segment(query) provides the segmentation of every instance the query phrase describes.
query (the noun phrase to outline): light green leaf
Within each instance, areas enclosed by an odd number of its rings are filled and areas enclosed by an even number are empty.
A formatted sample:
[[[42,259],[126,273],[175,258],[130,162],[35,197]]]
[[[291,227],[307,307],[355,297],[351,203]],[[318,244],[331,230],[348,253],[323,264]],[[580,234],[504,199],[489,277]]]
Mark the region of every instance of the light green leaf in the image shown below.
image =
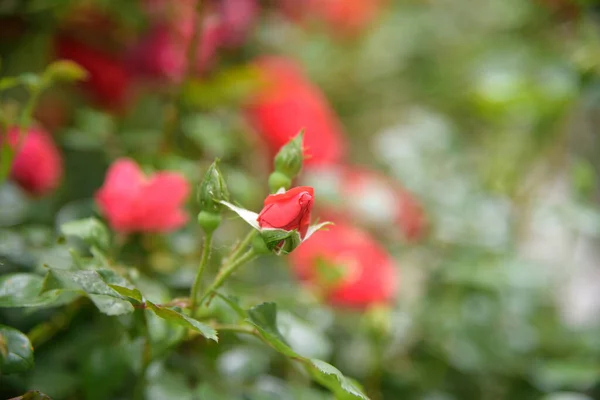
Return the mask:
[[[286,343],[277,326],[277,309],[275,303],[263,303],[248,310],[248,317],[247,321],[253,325],[258,331],[265,342],[266,342],[279,352],[303,364],[316,381],[326,387],[334,393],[338,399],[353,399],[368,400],[368,397],[362,393],[358,386],[333,366],[323,361],[315,359],[309,359],[301,356],[292,350]]]
[[[5,374],[18,373],[26,371],[34,366],[33,348],[27,336],[15,329],[4,325],[0,325],[0,336],[6,350],[6,355],[0,354],[0,373]]]
[[[350,399],[355,398],[367,400],[368,399],[357,386],[356,384],[342,374],[338,369],[327,363],[321,360],[315,359],[311,359],[309,360],[312,365],[309,369],[312,375],[318,382],[327,387],[334,393],[338,399]]]
[[[0,80],[0,91],[6,90],[19,85],[20,84],[20,80],[18,78],[14,77],[5,77],[1,79]]]
[[[55,81],[66,81],[68,82],[84,80],[88,75],[87,71],[75,62],[68,60],[59,60],[50,64],[46,69],[43,76],[48,82]]]
[[[91,246],[96,246],[102,250],[107,250],[110,246],[110,237],[109,232],[105,225],[95,218],[87,218],[68,222],[61,226],[61,230],[65,235],[70,236],[77,237],[83,240]]]
[[[109,284],[109,288],[110,287],[120,294],[124,296],[129,297],[141,303],[143,301],[143,297],[141,292],[137,289],[129,289],[131,288],[115,285]]]
[[[217,332],[211,327],[172,309],[157,305],[148,301],[146,303],[147,307],[155,313],[159,317],[198,332],[208,339],[210,339],[218,342]]]
[[[70,302],[77,296],[57,290],[40,294],[44,282],[44,278],[35,274],[23,273],[18,273],[0,276],[0,307],[35,307],[53,305],[61,305]]]

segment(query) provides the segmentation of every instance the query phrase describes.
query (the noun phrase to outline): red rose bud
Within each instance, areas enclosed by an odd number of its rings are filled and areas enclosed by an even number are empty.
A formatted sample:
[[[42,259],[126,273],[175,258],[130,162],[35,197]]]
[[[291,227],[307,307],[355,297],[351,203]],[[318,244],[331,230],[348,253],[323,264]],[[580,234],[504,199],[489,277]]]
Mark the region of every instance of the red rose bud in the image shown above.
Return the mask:
[[[264,200],[264,207],[258,216],[257,221],[261,229],[274,229],[288,231],[297,230],[300,235],[300,239],[304,239],[309,227],[311,211],[313,206],[314,198],[314,191],[312,187],[300,186],[283,193],[270,195]]]
[[[218,166],[219,161],[217,158],[211,165],[205,174],[202,182],[198,191],[198,200],[201,210],[213,214],[219,214],[224,206],[220,202],[229,200],[229,192],[226,183]]]
[[[300,68],[291,60],[281,57],[264,57],[255,62],[263,86],[250,101],[247,114],[256,131],[262,136],[274,154],[291,139],[293,135],[304,129],[304,143],[305,163],[309,165],[338,163],[343,157],[345,152],[345,140],[341,126],[337,118],[320,89],[309,81]]]
[[[108,172],[103,187],[96,193],[96,201],[100,209],[113,229],[122,233],[143,232],[167,232],[175,230],[185,224],[188,218],[186,212],[182,209],[189,192],[189,186],[184,177],[177,173],[169,172],[159,172],[147,178],[135,163],[128,159],[120,159],[113,163]]]
[[[51,136],[45,131],[40,128],[30,128],[25,132],[23,132],[22,144],[20,149],[13,160],[10,176],[17,184],[30,194],[35,195],[43,195],[55,189],[59,183],[63,172],[61,155],[52,140]],[[20,128],[13,127],[8,130],[7,136],[9,145],[15,150],[19,139]],[[0,138],[0,144],[5,138],[3,134]]]
[[[121,110],[126,104],[129,94],[130,82],[130,78],[124,63],[118,55],[114,55],[88,46],[76,40],[66,36],[61,35],[56,39],[55,46],[56,58],[74,61],[88,72],[87,78],[83,81],[82,85],[99,105],[110,109]]]
[[[301,245],[290,255],[293,269],[298,278],[311,287],[323,292],[328,302],[332,304],[362,309],[375,305],[389,303],[393,300],[398,283],[398,276],[392,259],[386,251],[367,233],[349,225],[336,223],[327,230],[316,232],[312,238]]]

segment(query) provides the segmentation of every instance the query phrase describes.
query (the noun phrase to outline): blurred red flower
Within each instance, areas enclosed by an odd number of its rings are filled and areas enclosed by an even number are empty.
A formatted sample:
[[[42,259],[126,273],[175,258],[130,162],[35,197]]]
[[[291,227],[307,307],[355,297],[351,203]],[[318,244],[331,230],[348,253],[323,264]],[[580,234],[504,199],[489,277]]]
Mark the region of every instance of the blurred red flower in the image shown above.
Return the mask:
[[[398,276],[391,257],[373,238],[363,231],[344,223],[337,223],[326,230],[322,230],[315,233],[311,239],[303,243],[290,254],[293,269],[297,277],[312,287],[324,293],[327,300],[331,304],[356,308],[366,308],[372,305],[389,303],[393,300],[398,283]]]
[[[188,215],[182,208],[190,190],[188,182],[180,174],[172,172],[159,172],[149,177],[145,176],[136,163],[128,159],[119,159],[113,163],[109,169],[103,186],[96,194],[96,201],[113,229],[122,233],[141,232],[166,232],[175,230],[185,224],[188,219]]]
[[[314,191],[312,187],[301,186],[293,188],[283,193],[270,195],[264,200],[264,207],[257,218],[260,228],[269,228],[285,230],[285,231],[298,230],[302,239],[304,238],[309,228],[311,212],[314,200]]]
[[[55,189],[58,185],[63,174],[62,161],[61,156],[50,135],[45,131],[40,128],[30,128],[24,132],[21,147],[15,157],[13,163],[10,174],[11,179],[21,186],[24,190],[33,195],[43,195]],[[11,127],[8,131],[7,135],[10,146],[15,149],[18,143],[20,128],[16,127]]]
[[[320,20],[328,24],[331,28],[332,32],[339,34],[351,35],[360,33],[364,29],[376,18],[382,5],[382,0],[306,0],[302,1],[294,0],[282,0],[282,8],[285,14],[294,19],[298,19],[303,20],[309,18]]]
[[[115,110],[121,110],[126,104],[129,93],[130,83],[130,77],[123,61],[120,57],[99,49],[93,48],[77,40],[67,36],[60,35],[56,38],[55,49],[57,58],[71,60],[75,62],[88,71],[88,76],[83,85],[94,99],[100,106]]]
[[[263,57],[254,62],[258,69],[263,86],[251,101],[248,107],[248,117],[255,128],[265,140],[274,154],[303,128],[304,130],[305,165],[338,163],[343,157],[345,152],[345,141],[341,125],[320,89],[309,81],[299,66],[291,60],[281,57]]]

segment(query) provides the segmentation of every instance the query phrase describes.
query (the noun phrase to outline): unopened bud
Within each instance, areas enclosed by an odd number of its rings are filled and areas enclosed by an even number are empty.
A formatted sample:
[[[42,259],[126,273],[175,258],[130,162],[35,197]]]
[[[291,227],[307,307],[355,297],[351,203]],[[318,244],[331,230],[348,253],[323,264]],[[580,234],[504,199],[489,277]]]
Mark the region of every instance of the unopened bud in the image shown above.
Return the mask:
[[[300,173],[303,162],[303,130],[298,135],[281,148],[275,157],[274,163],[275,171],[283,174],[289,178],[290,180],[294,178]]]
[[[276,172],[271,173],[268,180],[270,191],[275,194],[279,189],[283,188],[287,190],[291,188],[292,182],[290,178],[286,175],[280,172],[274,171]]]
[[[217,158],[211,165],[207,171],[201,184],[198,194],[198,200],[200,204],[201,210],[211,213],[219,213],[223,207],[220,201],[229,201],[229,194],[226,183],[218,167],[219,160]]]

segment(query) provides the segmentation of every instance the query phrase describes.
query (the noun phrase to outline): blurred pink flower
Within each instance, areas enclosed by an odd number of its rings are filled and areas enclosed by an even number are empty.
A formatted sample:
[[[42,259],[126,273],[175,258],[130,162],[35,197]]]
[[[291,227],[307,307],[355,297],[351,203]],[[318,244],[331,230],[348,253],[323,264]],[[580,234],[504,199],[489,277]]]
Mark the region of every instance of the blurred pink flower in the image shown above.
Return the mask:
[[[174,82],[180,82],[185,76],[188,66],[188,53],[193,37],[192,29],[175,29],[167,24],[154,25],[132,50],[130,59],[133,71],[140,74],[167,79]],[[215,18],[207,17],[204,21],[196,53],[196,62],[193,72],[198,75],[209,68],[215,57],[220,38],[220,27]]]
[[[311,239],[303,243],[291,253],[290,257],[294,272],[298,278],[311,287],[323,293],[327,301],[331,304],[355,308],[363,309],[373,305],[390,303],[393,299],[398,285],[398,276],[392,258],[374,239],[365,232],[343,222],[338,222],[327,229],[316,232]]]
[[[221,22],[221,41],[223,45],[230,47],[235,47],[241,45],[244,41],[248,33],[252,28],[259,15],[260,10],[256,0],[221,0],[219,4],[218,14]]]
[[[250,122],[267,143],[274,154],[302,129],[305,129],[304,144],[307,165],[339,163],[344,156],[346,145],[342,128],[338,119],[320,89],[309,80],[298,65],[291,60],[283,57],[264,57],[255,61],[263,86],[250,102],[247,111]]]
[[[21,186],[24,190],[33,195],[43,195],[55,189],[58,185],[63,173],[62,162],[62,158],[51,137],[48,133],[40,128],[29,128],[24,134],[21,147],[14,159],[10,174],[11,179]],[[13,149],[17,146],[20,129],[17,127],[12,127],[7,131],[8,142]]]
[[[195,1],[169,2],[162,0],[145,1],[146,10],[151,20],[151,27],[132,50],[131,62],[135,72],[178,82],[183,79],[187,69],[189,48],[192,44],[196,14]],[[216,57],[217,51],[220,47],[233,47],[241,45],[247,33],[251,28],[258,14],[258,6],[255,0],[223,0],[215,7],[208,6],[208,10],[203,17],[201,31],[196,50],[195,62],[192,73],[201,74],[211,67]]]
[[[150,177],[146,177],[135,162],[129,159],[119,159],[113,163],[109,169],[103,186],[96,194],[96,201],[113,229],[122,233],[141,232],[166,232],[175,230],[185,224],[188,219],[188,215],[182,208],[190,190],[188,183],[182,175],[172,172],[159,172]]]

